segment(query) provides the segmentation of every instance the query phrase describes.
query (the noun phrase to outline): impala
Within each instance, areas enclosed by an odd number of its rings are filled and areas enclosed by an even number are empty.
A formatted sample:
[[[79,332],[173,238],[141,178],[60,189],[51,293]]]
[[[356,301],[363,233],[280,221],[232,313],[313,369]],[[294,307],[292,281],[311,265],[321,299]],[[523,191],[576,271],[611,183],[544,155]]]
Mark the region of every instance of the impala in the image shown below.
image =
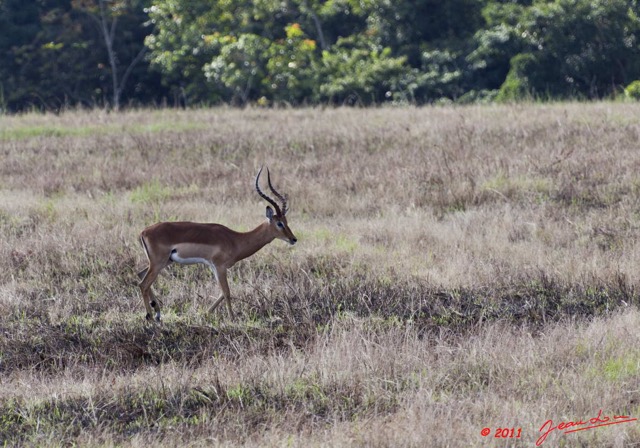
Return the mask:
[[[249,232],[237,232],[220,224],[185,222],[162,222],[149,226],[141,232],[140,239],[150,265],[138,273],[141,280],[139,284],[147,313],[146,318],[150,321],[154,309],[157,322],[161,320],[161,308],[153,293],[151,287],[161,271],[172,262],[183,264],[193,264],[202,263],[208,265],[213,272],[222,293],[209,311],[214,311],[222,301],[226,300],[229,314],[233,316],[230,291],[227,278],[227,270],[239,261],[252,255],[277,237],[293,245],[298,241],[287,224],[286,216],[287,210],[287,199],[275,190],[271,183],[269,170],[267,168],[267,182],[272,193],[282,203],[281,208],[275,200],[263,193],[259,185],[261,167],[254,182],[257,194],[271,205],[266,207],[266,216],[267,220]]]

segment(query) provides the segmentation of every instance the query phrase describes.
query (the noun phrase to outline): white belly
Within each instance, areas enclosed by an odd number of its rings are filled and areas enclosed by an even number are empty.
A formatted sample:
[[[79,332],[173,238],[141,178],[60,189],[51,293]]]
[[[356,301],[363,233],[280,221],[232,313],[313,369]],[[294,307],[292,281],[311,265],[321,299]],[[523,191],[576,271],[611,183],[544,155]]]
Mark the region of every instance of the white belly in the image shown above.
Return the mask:
[[[187,258],[183,258],[179,256],[176,250],[171,252],[170,258],[171,260],[180,264],[184,264],[188,265],[193,264],[198,264],[200,263],[208,265],[213,272],[217,280],[217,271],[214,264],[209,260],[204,258],[196,257]]]
[[[171,254],[170,259],[175,262],[182,264],[196,264],[200,263],[209,264],[211,263],[207,259],[195,257],[193,258],[182,258],[178,255],[176,251],[173,251]]]

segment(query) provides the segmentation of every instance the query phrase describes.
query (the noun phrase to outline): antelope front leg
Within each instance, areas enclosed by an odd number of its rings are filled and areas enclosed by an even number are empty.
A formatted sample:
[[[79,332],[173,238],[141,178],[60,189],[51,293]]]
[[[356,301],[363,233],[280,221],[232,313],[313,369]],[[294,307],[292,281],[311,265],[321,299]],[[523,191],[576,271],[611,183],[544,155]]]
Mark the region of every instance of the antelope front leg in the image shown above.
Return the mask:
[[[218,299],[210,309],[209,311],[212,312],[219,306],[222,301],[226,299],[226,302],[229,314],[232,319],[236,318],[231,307],[231,298],[230,291],[227,278],[227,273],[226,269],[218,269],[216,272],[216,276],[217,280],[222,292]]]

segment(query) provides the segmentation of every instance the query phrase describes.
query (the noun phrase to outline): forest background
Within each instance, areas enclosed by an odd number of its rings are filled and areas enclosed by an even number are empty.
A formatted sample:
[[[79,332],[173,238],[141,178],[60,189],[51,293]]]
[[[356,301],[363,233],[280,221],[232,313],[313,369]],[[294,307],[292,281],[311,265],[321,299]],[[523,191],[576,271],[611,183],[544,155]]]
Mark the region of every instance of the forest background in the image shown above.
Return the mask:
[[[182,106],[225,104],[296,105],[336,104],[367,105],[389,102],[414,104],[487,102],[526,99],[598,99],[640,95],[640,44],[640,8],[636,0],[412,0],[69,0],[0,0],[0,111],[58,110],[65,107]]]

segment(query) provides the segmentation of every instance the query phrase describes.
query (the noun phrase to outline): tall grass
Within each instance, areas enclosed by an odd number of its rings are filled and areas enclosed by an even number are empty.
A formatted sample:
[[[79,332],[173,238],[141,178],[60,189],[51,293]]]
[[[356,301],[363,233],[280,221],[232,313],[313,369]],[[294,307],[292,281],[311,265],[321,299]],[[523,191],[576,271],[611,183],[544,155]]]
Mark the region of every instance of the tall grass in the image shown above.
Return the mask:
[[[604,414],[640,415],[638,277],[640,105],[602,104],[365,109],[134,111],[121,114],[69,112],[58,116],[30,114],[3,118],[0,129],[0,440],[8,445],[382,446],[532,446],[544,421],[576,421]],[[293,249],[277,241],[232,269],[231,287],[237,320],[206,312],[218,292],[207,268],[171,266],[154,286],[164,304],[165,320],[162,325],[146,324],[135,273],[145,262],[136,237],[145,226],[164,219],[217,222],[245,231],[262,222],[265,205],[252,189],[253,177],[262,163],[270,167],[276,187],[290,196],[289,224],[300,240]],[[550,446],[632,446],[640,436],[636,422],[565,434],[557,430],[544,442]],[[520,440],[492,438],[497,428],[522,428]],[[482,428],[491,428],[491,437],[482,437]]]

